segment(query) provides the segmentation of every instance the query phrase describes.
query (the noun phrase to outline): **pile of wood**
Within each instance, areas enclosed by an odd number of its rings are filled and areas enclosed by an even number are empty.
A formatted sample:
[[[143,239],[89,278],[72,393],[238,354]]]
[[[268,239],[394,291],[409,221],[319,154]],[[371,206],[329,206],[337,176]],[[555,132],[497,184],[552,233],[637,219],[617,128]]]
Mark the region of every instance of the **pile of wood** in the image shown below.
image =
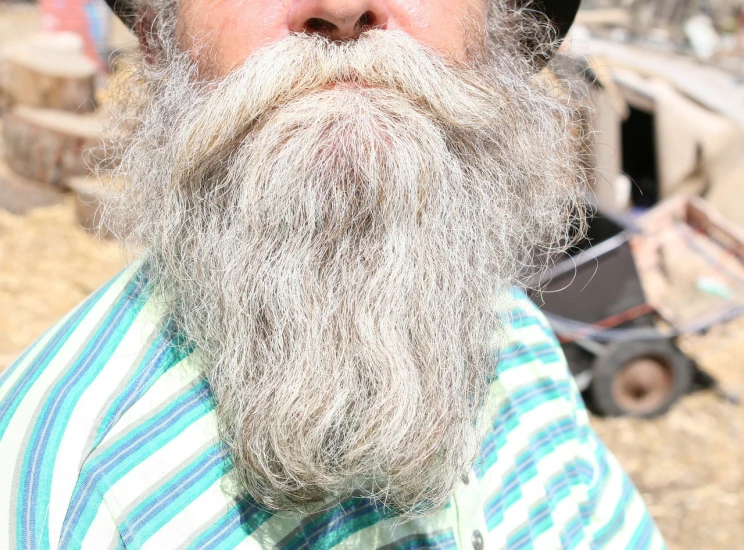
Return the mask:
[[[723,32],[732,32],[741,26],[740,14],[744,13],[744,4],[739,0],[582,0],[582,8],[590,13],[590,18],[598,18],[603,15],[608,18],[605,22],[624,22],[636,36],[640,36],[652,30],[665,29],[672,33],[676,32],[681,33],[685,21],[699,13],[706,13],[712,20],[716,28]],[[625,17],[619,18],[618,13],[622,11],[626,13]]]
[[[37,34],[26,41],[6,47],[2,53],[3,79],[2,139],[4,147],[0,177],[0,202],[5,195],[14,199],[0,205],[16,213],[23,213],[33,207],[61,200],[61,194],[68,190],[76,191],[89,174],[93,161],[89,151],[99,144],[101,133],[100,121],[95,113],[96,67],[83,53],[82,41],[76,35],[68,33]],[[80,224],[89,229],[95,226],[95,205],[80,202]],[[90,202],[91,192],[86,188],[86,199]]]

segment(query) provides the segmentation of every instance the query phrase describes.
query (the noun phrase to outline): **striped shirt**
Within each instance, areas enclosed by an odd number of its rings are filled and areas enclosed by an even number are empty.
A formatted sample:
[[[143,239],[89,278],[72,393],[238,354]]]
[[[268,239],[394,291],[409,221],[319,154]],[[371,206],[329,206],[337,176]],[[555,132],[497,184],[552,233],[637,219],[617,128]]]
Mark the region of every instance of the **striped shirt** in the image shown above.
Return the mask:
[[[215,548],[350,549],[542,549],[565,548],[629,549],[664,548],[664,544],[638,493],[613,457],[590,428],[586,412],[556,340],[542,316],[522,292],[515,290],[509,320],[510,345],[502,354],[497,375],[491,384],[487,411],[494,411],[484,428],[481,455],[443,509],[431,517],[404,522],[366,498],[354,498],[314,514],[266,511],[240,492],[232,476],[229,457],[218,439],[213,398],[199,368],[199,351],[191,351],[162,326],[162,315],[147,292],[142,268],[135,264],[86,300],[31,346],[0,378],[0,549]]]

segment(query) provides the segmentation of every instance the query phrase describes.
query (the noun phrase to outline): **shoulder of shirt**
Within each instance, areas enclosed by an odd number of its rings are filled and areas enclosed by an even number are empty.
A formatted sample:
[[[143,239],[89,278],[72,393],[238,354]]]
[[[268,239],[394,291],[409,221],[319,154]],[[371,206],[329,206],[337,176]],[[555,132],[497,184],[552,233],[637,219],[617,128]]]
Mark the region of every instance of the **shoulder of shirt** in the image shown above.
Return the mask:
[[[505,336],[501,342],[499,356],[500,361],[498,371],[502,375],[512,369],[530,364],[534,368],[530,371],[533,376],[548,375],[553,378],[566,378],[570,376],[562,349],[555,333],[543,313],[521,288],[513,287],[500,310],[505,328]]]
[[[0,548],[12,546],[10,537],[22,537],[31,546],[47,547],[49,541],[63,536],[63,525],[82,468],[108,440],[127,430],[133,414],[143,415],[142,404],[156,408],[189,388],[203,386],[197,370],[189,368],[191,351],[164,323],[161,306],[153,299],[142,261],[137,261],[81,303],[26,350],[0,377],[0,518],[10,518],[12,530],[0,530]],[[212,404],[205,389],[197,394],[205,409],[211,410]]]
[[[132,405],[116,399],[131,386],[134,379],[143,388],[151,382],[142,378],[149,374],[147,366],[152,360],[159,340],[168,339],[162,330],[162,317],[150,295],[150,286],[144,274],[142,261],[136,261],[100,288],[60,320],[26,350],[0,377],[0,441],[10,438],[10,431],[27,431],[25,438],[43,437],[37,426],[40,416],[52,421],[61,420],[63,431],[89,431],[87,445],[95,445],[104,431],[112,426],[116,419],[105,414],[119,415],[123,407]]]
[[[46,371],[51,371],[65,363],[69,363],[76,351],[92,339],[94,344],[97,337],[105,338],[110,341],[112,334],[119,335],[123,329],[132,326],[126,314],[133,309],[140,311],[147,301],[146,282],[141,273],[141,261],[135,261],[79,304],[49,329],[23,352],[0,376],[0,400],[9,387],[33,370],[37,376]]]
[[[148,360],[145,356],[159,338],[163,340],[158,348],[167,348],[172,354],[174,346],[162,332],[162,317],[150,296],[141,261],[137,261],[97,291],[62,319],[26,350],[0,377],[0,413],[8,415],[20,401],[48,397],[53,386],[59,386],[60,377],[75,370],[97,375],[89,377],[88,383],[93,386],[105,371],[108,377],[127,385]],[[521,289],[515,287],[501,301],[500,308],[505,329],[497,346],[499,350],[498,376],[510,386],[515,379],[520,383],[546,376],[564,378],[569,376],[560,347],[545,317]],[[123,387],[106,387],[109,392],[121,392]]]
[[[526,419],[546,426],[558,418],[564,418],[568,422],[586,425],[588,421],[587,413],[559,342],[547,319],[522,289],[512,288],[499,305],[503,325],[500,337],[493,342],[497,360],[495,375],[492,380],[483,415],[489,425],[493,419],[497,424],[512,425],[507,421],[510,417],[515,420],[514,427],[521,423],[523,430]],[[536,424],[531,429],[538,429]]]

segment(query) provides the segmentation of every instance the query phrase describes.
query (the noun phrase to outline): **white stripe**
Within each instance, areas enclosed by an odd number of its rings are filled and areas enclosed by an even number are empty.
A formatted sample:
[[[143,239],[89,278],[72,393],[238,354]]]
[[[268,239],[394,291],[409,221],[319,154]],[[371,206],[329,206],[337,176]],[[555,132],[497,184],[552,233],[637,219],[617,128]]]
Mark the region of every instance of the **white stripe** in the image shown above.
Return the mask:
[[[193,353],[182,360],[176,365],[165,371],[152,385],[121,417],[111,428],[100,444],[101,448],[119,437],[133,425],[150,416],[152,412],[175,398],[189,387],[193,385],[201,375],[199,368],[199,358],[198,353]]]
[[[45,395],[78,352],[79,348],[120,293],[127,281],[121,280],[115,282],[112,286],[93,307],[89,315],[83,319],[74,333],[62,346],[59,352],[31,387],[17,408],[0,443],[0,518],[10,518],[13,507],[11,500],[16,494],[13,488],[16,482],[13,478],[19,464],[23,461],[26,449],[23,441],[32,426],[37,410],[41,404]],[[50,507],[60,508],[54,513],[65,514],[67,502],[48,502],[47,514]],[[0,534],[0,548],[10,547],[9,536],[15,536],[8,533],[7,538]],[[35,446],[35,442],[31,441],[30,446]],[[7,532],[7,528],[0,531]]]
[[[470,519],[476,519],[466,514],[460,506],[453,505],[425,519],[417,519],[401,524],[398,518],[390,518],[356,532],[346,539],[338,548],[347,548],[351,549],[364,548],[376,548],[394,543],[398,540],[414,535],[426,534],[430,535],[442,531],[450,531],[455,541],[457,534],[455,529],[458,513]]]
[[[228,506],[233,505],[232,496],[227,494],[223,491],[223,486],[230,483],[228,476],[224,476],[213,484],[202,494],[183,508],[178,514],[151,536],[143,546],[143,550],[151,549],[158,550],[165,548],[176,548],[190,537],[198,527],[202,526],[206,518],[210,518]]]
[[[603,529],[611,520],[621,497],[624,486],[623,480],[624,476],[618,465],[616,464],[613,456],[607,451],[606,457],[608,468],[605,478],[604,490],[598,496],[598,500],[593,512],[589,529],[590,536],[595,535],[597,531]],[[599,463],[596,470],[599,471]]]
[[[111,358],[99,374],[84,391],[73,410],[66,430],[62,438],[56,457],[50,497],[51,502],[70,502],[78,477],[80,465],[84,457],[85,447],[93,427],[91,420],[98,418],[124,377],[128,375],[133,363],[139,356],[139,352],[143,349],[156,327],[151,324],[140,322],[139,315],[130,331],[126,333]],[[49,517],[50,540],[59,540],[67,508],[51,507]]]
[[[120,518],[133,506],[165,482],[187,458],[195,454],[201,449],[217,440],[214,412],[210,412],[193,423],[177,436],[146,459],[142,461],[114,484],[105,495],[106,500],[111,503],[111,511],[114,517]],[[115,461],[117,457],[111,457]]]
[[[2,404],[4,399],[14,385],[19,379],[29,366],[31,362],[35,359],[41,349],[47,344],[61,324],[64,323],[71,314],[68,314],[45,334],[34,344],[28,349],[28,353],[24,359],[18,364],[13,366],[13,372],[7,378],[0,387],[0,404]],[[0,370],[0,377],[4,373]]]

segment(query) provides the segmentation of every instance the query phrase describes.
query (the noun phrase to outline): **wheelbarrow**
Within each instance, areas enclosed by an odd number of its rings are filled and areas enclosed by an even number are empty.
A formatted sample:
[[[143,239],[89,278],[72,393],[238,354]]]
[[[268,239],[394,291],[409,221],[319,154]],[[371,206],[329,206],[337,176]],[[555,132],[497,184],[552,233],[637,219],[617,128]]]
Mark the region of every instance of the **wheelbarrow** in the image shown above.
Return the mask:
[[[651,417],[662,414],[695,385],[716,386],[715,381],[698,367],[677,345],[677,339],[684,334],[701,332],[744,313],[744,233],[726,221],[703,200],[696,197],[684,197],[664,202],[636,220],[599,211],[591,218],[588,234],[578,253],[557,263],[540,279],[531,281],[531,296],[541,308],[556,332],[578,386],[583,391],[589,407],[600,414]]]

